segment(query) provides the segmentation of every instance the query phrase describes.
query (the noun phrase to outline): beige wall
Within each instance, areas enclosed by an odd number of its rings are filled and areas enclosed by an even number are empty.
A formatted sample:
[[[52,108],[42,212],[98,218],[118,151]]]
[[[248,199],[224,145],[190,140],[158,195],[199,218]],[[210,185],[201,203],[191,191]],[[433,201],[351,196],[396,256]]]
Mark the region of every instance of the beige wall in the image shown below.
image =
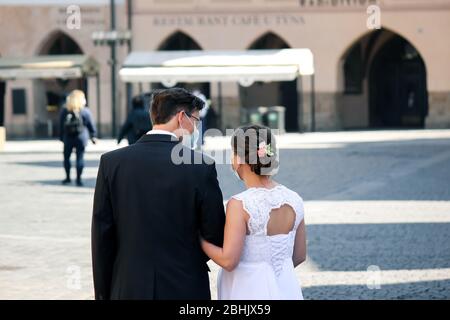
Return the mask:
[[[347,1],[337,1],[337,6],[319,5],[319,1],[307,1],[304,7],[299,0],[213,0],[187,0],[183,1],[167,0],[133,0],[133,50],[156,50],[166,38],[179,30],[191,36],[203,49],[246,49],[258,38],[268,32],[273,32],[282,38],[293,48],[311,48],[315,61],[316,117],[318,130],[338,130],[342,128],[363,127],[368,126],[367,80],[362,96],[343,96],[342,60],[350,46],[369,32],[366,26],[367,15],[366,8],[372,1],[354,1],[352,5],[346,5]],[[426,64],[429,99],[429,114],[426,120],[426,127],[450,127],[450,43],[447,39],[450,31],[450,0],[384,0],[379,2],[381,9],[381,26],[398,34],[410,41],[418,50]],[[91,38],[92,31],[109,29],[109,6],[92,6],[82,7],[82,25],[80,30],[69,30],[65,25],[65,7],[33,6],[0,6],[0,56],[22,56],[29,57],[40,53],[46,41],[58,30],[65,32],[76,41],[85,53],[93,56],[100,62],[101,96],[101,127],[109,133],[111,125],[109,47],[93,45]],[[23,81],[8,81],[5,99],[6,105],[5,121],[8,135],[32,135],[35,116],[35,105],[41,102],[38,85]],[[222,124],[235,127],[239,121],[239,92],[237,83],[229,83],[222,86],[225,116]],[[12,87],[27,87],[28,114],[24,116],[12,116],[10,93]],[[303,90],[303,117],[299,111],[299,119],[304,129],[309,130],[310,104],[310,78],[305,78],[300,82]],[[124,84],[119,81],[119,101],[118,123],[126,117]],[[95,82],[92,78],[89,82],[89,100],[93,113],[97,117]],[[126,9],[120,4],[117,9],[118,26],[123,28],[126,24]],[[217,102],[217,84],[211,84],[212,100]],[[126,55],[125,46],[119,50],[119,63]],[[144,91],[148,90],[148,84],[143,84]],[[138,92],[138,86],[134,85],[134,93]]]
[[[81,6],[81,28],[72,30],[66,27],[66,6],[7,6],[2,5],[0,9],[0,21],[2,25],[0,29],[0,57],[30,57],[41,54],[49,40],[58,32],[64,32],[74,40],[80,47],[84,54],[91,55],[100,63],[101,117],[102,130],[106,135],[110,134],[111,118],[110,67],[108,63],[110,51],[108,46],[95,46],[90,36],[94,31],[110,29],[109,16],[109,6]],[[13,81],[9,80],[7,84],[8,89],[5,98],[5,125],[8,137],[21,136],[33,137],[34,133],[35,109],[41,107],[43,95],[39,90],[39,83],[31,80]],[[11,87],[27,87],[27,108],[28,114],[24,116],[13,116],[10,94]],[[88,100],[94,116],[97,122],[96,90],[95,81],[89,80],[88,90],[89,94]],[[118,5],[117,10],[117,28],[124,28],[126,21],[125,7]],[[118,96],[123,98],[118,104],[125,111],[125,101],[124,94],[119,90],[124,90],[124,85],[118,79],[119,92]],[[123,61],[126,55],[126,45],[118,49],[118,58],[119,64]],[[124,112],[119,111],[118,125],[124,118]]]
[[[316,116],[319,129],[332,130],[344,127],[365,127],[368,123],[367,93],[357,97],[342,98],[340,94],[342,90],[342,59],[348,48],[369,31],[366,25],[367,18],[366,5],[310,6],[301,7],[298,1],[233,1],[231,7],[227,1],[192,0],[181,3],[176,1],[150,1],[137,0],[134,5],[133,26],[134,50],[156,50],[163,41],[176,31],[181,31],[189,35],[205,50],[222,49],[246,49],[259,37],[269,31],[278,35],[294,48],[311,48],[315,58],[317,102]],[[450,101],[447,96],[450,91],[450,42],[446,40],[450,27],[450,1],[443,0],[378,1],[381,7],[381,26],[405,38],[416,47],[426,64],[428,89],[430,98],[429,115],[426,126],[450,126]],[[224,96],[236,99],[236,89],[228,85],[224,92]],[[305,96],[304,107],[305,116],[309,115],[308,96]]]
[[[31,81],[23,80],[17,80],[15,81],[8,81],[6,85],[5,100],[5,125],[7,136],[14,136],[29,137],[33,136],[34,132],[33,126],[34,124],[34,109],[30,107],[30,101],[33,101],[33,89]],[[26,94],[27,110],[26,114],[20,115],[13,115],[12,112],[11,102],[12,98],[11,93],[13,88],[23,88],[26,90]]]

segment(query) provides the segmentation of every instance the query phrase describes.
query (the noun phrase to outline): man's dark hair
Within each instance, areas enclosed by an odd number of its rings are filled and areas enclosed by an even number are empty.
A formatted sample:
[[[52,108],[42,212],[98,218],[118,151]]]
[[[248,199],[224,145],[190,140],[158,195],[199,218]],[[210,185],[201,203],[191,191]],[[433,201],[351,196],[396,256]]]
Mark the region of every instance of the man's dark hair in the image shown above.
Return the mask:
[[[137,109],[144,108],[144,101],[142,96],[140,95],[133,97],[132,101],[132,105],[133,109]]]
[[[200,111],[204,106],[204,102],[199,98],[194,95],[187,90],[182,88],[170,88],[168,89],[155,90],[152,95],[150,111],[151,109],[151,117],[153,124],[163,124],[168,122],[174,115],[183,110],[189,114],[193,113],[195,111]]]

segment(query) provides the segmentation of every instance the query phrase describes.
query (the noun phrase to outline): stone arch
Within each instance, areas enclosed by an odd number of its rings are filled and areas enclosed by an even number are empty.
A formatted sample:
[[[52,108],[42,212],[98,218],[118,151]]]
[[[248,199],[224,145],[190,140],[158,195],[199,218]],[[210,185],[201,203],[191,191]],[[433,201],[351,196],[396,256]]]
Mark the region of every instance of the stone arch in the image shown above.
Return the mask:
[[[86,78],[74,79],[62,79],[56,78],[54,79],[41,79],[33,81],[34,91],[33,89],[34,111],[36,120],[35,125],[35,135],[38,137],[48,137],[49,133],[49,127],[51,124],[51,135],[56,138],[59,134],[59,113],[65,102],[65,98],[72,90],[77,89],[81,90],[85,93],[87,98],[89,96],[87,91],[88,87]],[[36,52],[37,55],[63,55],[84,54],[83,50],[76,40],[60,29],[56,29],[46,35],[39,45]]]
[[[164,51],[181,50],[202,50],[202,48],[198,42],[192,37],[187,33],[181,30],[178,30],[173,32],[169,35],[162,41],[158,47],[158,50]],[[209,100],[211,96],[210,83],[179,83],[175,86],[183,87],[191,91],[198,90],[208,98]],[[156,88],[164,88],[163,84],[154,84],[153,87]]]
[[[340,89],[338,96],[338,104],[342,121],[344,128],[385,127],[423,127],[428,110],[428,104],[426,78],[426,68],[424,60],[414,45],[407,39],[401,35],[389,29],[383,28],[360,36],[347,47],[339,61],[338,70]]]
[[[36,55],[40,55],[67,54],[65,52],[69,52],[72,54],[82,54],[84,51],[79,43],[72,37],[65,32],[59,29],[56,29],[47,34],[40,42],[36,51]],[[62,52],[64,53],[58,53]]]
[[[263,106],[272,106],[279,105],[285,107],[285,127],[286,131],[291,132],[299,131],[299,117],[298,104],[299,98],[297,88],[297,79],[292,81],[285,81],[265,83],[261,82],[255,83],[248,87],[239,86],[239,94],[243,112],[248,114],[252,108]],[[272,31],[267,31],[252,41],[248,49],[283,49],[292,47],[280,36]],[[268,124],[266,119],[262,118],[262,122]],[[248,116],[246,121],[249,121]]]
[[[159,45],[157,50],[202,50],[201,46],[194,38],[184,31],[178,30],[173,32],[164,39]]]

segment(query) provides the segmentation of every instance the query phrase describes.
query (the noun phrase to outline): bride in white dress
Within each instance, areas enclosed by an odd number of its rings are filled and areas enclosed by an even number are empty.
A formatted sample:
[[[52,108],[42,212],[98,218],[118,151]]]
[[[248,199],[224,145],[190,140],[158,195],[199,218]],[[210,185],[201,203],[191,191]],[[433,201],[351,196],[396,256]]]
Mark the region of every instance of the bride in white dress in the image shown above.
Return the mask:
[[[303,299],[300,283],[296,276],[294,268],[306,260],[306,242],[303,200],[297,193],[272,180],[271,176],[278,170],[278,157],[273,134],[265,127],[253,125],[238,128],[232,138],[232,167],[235,172],[245,183],[247,190],[232,197],[228,202],[226,212],[226,221],[223,247],[218,247],[202,239],[201,240],[203,250],[213,261],[222,267],[218,277],[218,300],[269,300],[273,299],[282,300]]]

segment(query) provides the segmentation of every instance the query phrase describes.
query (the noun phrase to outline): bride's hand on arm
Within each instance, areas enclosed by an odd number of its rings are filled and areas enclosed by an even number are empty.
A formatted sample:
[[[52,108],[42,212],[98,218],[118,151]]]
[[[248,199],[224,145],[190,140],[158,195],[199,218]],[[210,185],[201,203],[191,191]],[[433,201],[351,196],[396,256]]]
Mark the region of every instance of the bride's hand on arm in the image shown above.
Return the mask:
[[[226,212],[226,220],[224,234],[223,248],[214,245],[201,238],[201,246],[205,253],[216,263],[228,271],[233,270],[239,262],[246,235],[246,224],[243,206],[241,202],[235,199],[230,199],[227,205]]]

